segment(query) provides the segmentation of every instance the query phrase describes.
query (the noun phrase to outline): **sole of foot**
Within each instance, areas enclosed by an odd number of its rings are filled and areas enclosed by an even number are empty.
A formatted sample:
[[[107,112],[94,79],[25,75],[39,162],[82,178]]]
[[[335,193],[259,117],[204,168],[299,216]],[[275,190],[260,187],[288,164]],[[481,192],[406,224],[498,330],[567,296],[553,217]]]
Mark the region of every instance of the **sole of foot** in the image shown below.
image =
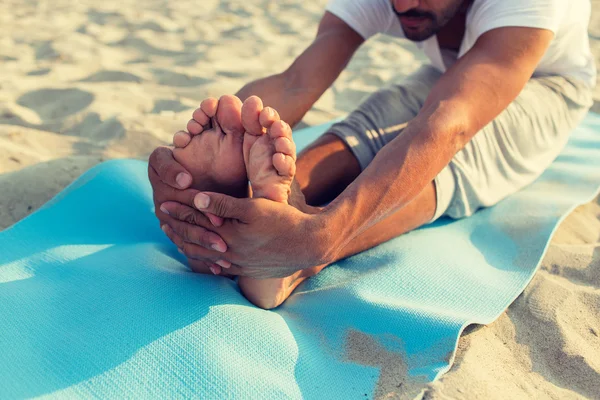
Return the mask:
[[[219,99],[210,98],[203,101],[198,109],[194,111],[192,118],[187,125],[187,132],[183,131],[177,132],[173,138],[174,147],[173,156],[192,176],[192,188],[199,190],[220,192],[237,197],[246,197],[248,193],[248,182],[243,153],[244,128],[241,121],[241,109],[242,103],[236,96],[223,96]]]
[[[289,125],[280,119],[279,115],[273,108],[265,107],[259,97],[253,96],[245,101],[242,107],[242,123],[245,129],[243,150],[247,173],[252,187],[253,197],[260,197],[287,204],[290,197],[292,184],[296,170],[296,148],[292,136],[292,131]],[[260,308],[269,309],[275,308],[284,302],[292,292],[304,279],[318,272],[314,267],[281,279],[266,279],[260,280],[244,277],[239,277],[238,284],[246,298]]]

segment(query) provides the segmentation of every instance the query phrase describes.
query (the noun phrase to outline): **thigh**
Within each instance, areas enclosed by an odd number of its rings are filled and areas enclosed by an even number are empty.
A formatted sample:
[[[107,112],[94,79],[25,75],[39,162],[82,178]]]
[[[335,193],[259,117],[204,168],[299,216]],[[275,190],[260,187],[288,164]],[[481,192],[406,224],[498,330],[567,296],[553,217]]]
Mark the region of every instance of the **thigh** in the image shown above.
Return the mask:
[[[372,94],[355,110],[342,121],[334,125],[328,130],[328,134],[336,135],[344,142],[359,162],[361,170],[365,169],[384,146],[400,134],[407,123],[419,113],[430,91],[442,74],[431,66],[425,66],[405,79],[403,83],[387,87]]]
[[[520,94],[499,116],[486,126],[456,155],[448,166],[455,182],[454,193],[446,211],[447,216],[458,218],[470,215],[479,208],[490,206],[534,181],[550,165],[567,143],[570,133],[582,119],[591,105],[591,91],[586,85],[563,77],[553,76],[552,77],[532,78]]]

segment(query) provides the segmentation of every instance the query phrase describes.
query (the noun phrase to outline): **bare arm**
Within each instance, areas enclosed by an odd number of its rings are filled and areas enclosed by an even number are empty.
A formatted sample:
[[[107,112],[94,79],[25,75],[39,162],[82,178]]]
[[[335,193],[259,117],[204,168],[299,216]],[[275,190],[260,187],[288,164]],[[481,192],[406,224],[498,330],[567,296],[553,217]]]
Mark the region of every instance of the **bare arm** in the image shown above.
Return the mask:
[[[313,42],[292,64],[287,70],[281,73],[257,80],[246,85],[236,94],[243,100],[254,94],[261,98],[264,104],[275,108],[283,119],[292,126],[299,122],[305,114],[335,80],[343,70],[359,46],[364,42],[363,38],[344,22],[333,14],[326,12],[319,25],[317,36]]]
[[[336,252],[361,233],[407,204],[431,182],[435,177],[480,129],[491,121],[513,101],[524,87],[547,48],[553,37],[552,32],[540,29],[512,27],[506,27],[489,31],[480,37],[474,47],[441,77],[432,90],[421,111],[407,126],[404,132],[380,151],[367,169],[333,202],[325,210],[328,226],[335,232],[339,232],[339,240],[330,247]],[[335,258],[335,253],[327,256]]]

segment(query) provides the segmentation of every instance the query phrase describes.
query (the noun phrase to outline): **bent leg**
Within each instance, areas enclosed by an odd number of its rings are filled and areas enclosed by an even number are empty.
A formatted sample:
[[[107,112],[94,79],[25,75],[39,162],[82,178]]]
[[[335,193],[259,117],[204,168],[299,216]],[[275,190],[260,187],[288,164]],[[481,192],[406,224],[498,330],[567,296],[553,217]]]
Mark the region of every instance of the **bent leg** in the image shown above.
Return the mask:
[[[424,66],[400,83],[384,88],[372,94],[342,121],[333,125],[326,134],[298,155],[296,178],[309,205],[322,205],[335,199],[370,163],[384,146],[402,133],[406,124],[416,116],[422,107],[431,89],[441,76],[441,73],[431,66]]]
[[[370,248],[418,227],[444,214],[454,218],[460,218],[470,215],[479,208],[490,206],[535,180],[557,156],[566,143],[570,132],[584,116],[591,103],[590,89],[581,84],[563,77],[533,78],[519,96],[503,113],[476,135],[426,189],[409,204],[395,214],[365,232],[350,243],[338,257],[343,258]],[[374,154],[389,141],[390,134],[401,134],[403,125],[386,128],[375,128],[366,132],[356,129],[357,124],[349,123],[350,129],[343,132],[331,132],[341,139],[323,138],[319,144],[309,148],[299,161],[306,164],[298,170],[298,179],[310,202],[329,201],[346,187],[338,182],[351,182],[366,165]],[[272,308],[282,303],[304,279],[321,271],[326,266],[318,266],[297,273],[273,285],[270,291],[256,293],[255,304],[265,308]],[[355,146],[361,136],[366,136],[371,147]],[[371,122],[372,114],[362,119]],[[327,181],[336,178],[338,185]],[[350,160],[343,163],[333,160]]]

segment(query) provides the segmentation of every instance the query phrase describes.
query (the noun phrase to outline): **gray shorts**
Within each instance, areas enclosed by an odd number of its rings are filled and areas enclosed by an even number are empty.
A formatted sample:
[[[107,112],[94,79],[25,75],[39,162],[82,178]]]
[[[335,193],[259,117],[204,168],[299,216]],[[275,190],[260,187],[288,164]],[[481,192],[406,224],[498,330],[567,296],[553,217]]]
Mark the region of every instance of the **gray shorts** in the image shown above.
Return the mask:
[[[555,159],[568,141],[569,134],[583,118],[592,104],[592,90],[585,84],[574,79],[558,76],[532,77],[517,98],[495,119],[487,125],[457,154],[435,179],[437,203],[434,220],[443,215],[453,218],[460,218],[471,215],[480,208],[491,206],[534,181]],[[433,86],[441,76],[440,72],[430,66],[424,66],[400,84],[381,89],[370,96],[344,120],[332,126],[329,131],[344,140],[358,160],[363,170],[370,164],[377,152],[402,132],[407,123],[418,114]]]

